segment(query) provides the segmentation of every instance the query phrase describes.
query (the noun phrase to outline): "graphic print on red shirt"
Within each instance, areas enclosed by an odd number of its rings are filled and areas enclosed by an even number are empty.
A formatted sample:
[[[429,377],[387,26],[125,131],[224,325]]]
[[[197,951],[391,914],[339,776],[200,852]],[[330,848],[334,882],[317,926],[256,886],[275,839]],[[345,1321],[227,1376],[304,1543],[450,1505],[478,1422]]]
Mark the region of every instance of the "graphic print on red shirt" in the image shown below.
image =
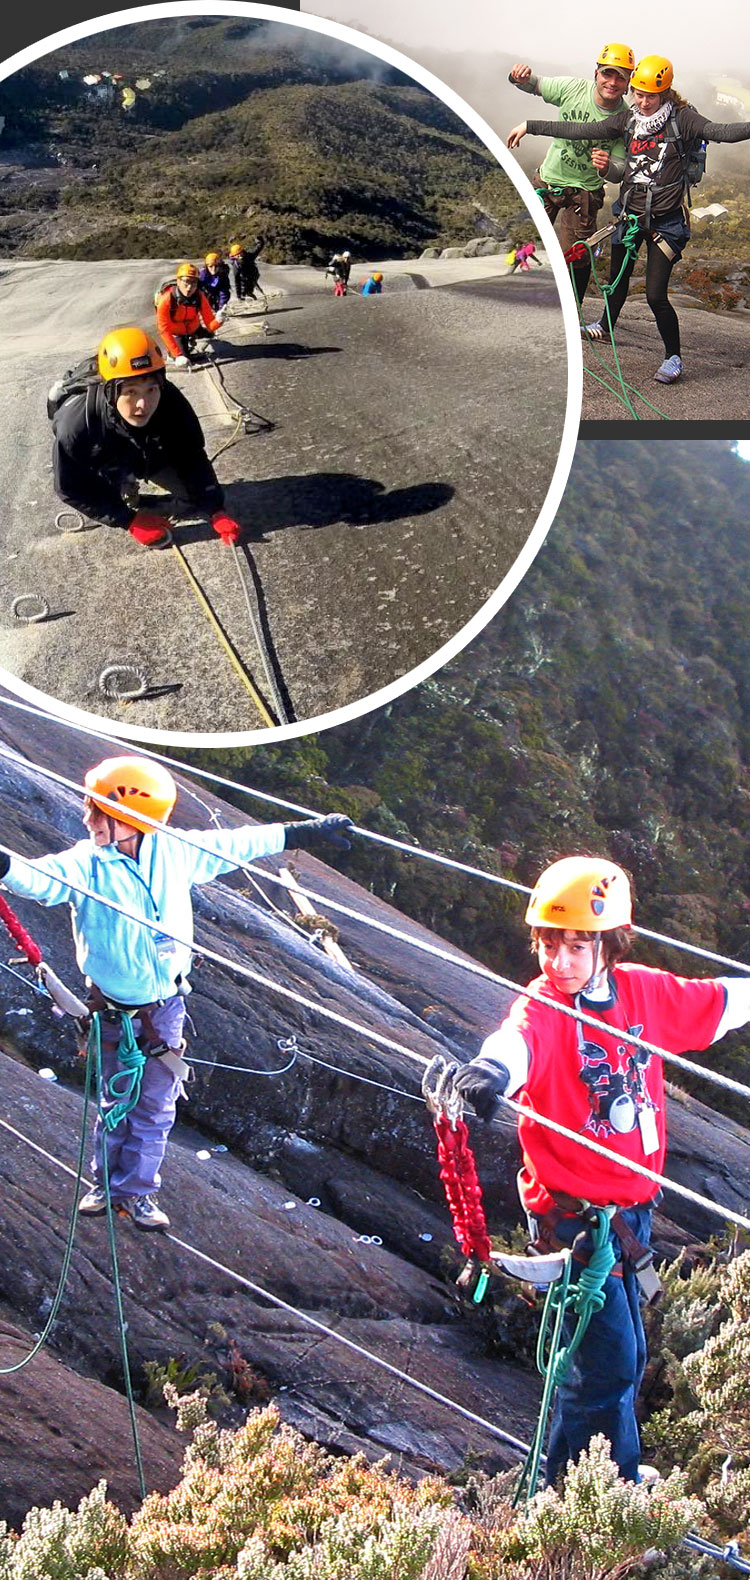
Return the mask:
[[[554,1009],[555,1003],[578,1008],[580,1003],[556,989],[544,976],[530,984],[549,1004],[521,997],[512,1004],[508,1019],[522,1034],[529,1050],[529,1075],[518,1100],[525,1106],[612,1150],[612,1162],[522,1115],[517,1121],[524,1162],[520,1189],[525,1207],[536,1216],[551,1210],[554,1194],[573,1196],[598,1205],[628,1206],[652,1200],[657,1189],[653,1182],[622,1167],[616,1159],[622,1156],[662,1174],[666,1147],[663,1068],[661,1059],[617,1036],[624,1030],[674,1054],[706,1049],[713,1040],[725,1007],[725,992],[718,981],[686,979],[641,965],[621,964],[608,973],[613,996],[609,1003],[586,1006],[584,1011],[612,1027],[612,1034],[584,1025]]]

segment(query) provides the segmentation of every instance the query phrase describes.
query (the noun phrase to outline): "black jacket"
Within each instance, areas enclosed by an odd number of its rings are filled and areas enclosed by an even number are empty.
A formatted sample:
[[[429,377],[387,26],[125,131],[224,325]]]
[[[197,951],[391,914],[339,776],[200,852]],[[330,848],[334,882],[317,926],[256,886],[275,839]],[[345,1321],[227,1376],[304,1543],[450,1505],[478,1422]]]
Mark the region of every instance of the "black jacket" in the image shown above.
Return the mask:
[[[140,429],[127,424],[107,402],[102,385],[93,385],[87,393],[74,395],[64,402],[53,418],[54,445],[53,458],[55,492],[64,503],[105,524],[128,528],[136,513],[123,501],[121,488],[127,478],[156,479],[165,469],[176,473],[185,497],[191,504],[215,513],[223,504],[223,493],[207,455],[201,425],[186,397],[168,380],[164,385],[158,407],[148,424]]]

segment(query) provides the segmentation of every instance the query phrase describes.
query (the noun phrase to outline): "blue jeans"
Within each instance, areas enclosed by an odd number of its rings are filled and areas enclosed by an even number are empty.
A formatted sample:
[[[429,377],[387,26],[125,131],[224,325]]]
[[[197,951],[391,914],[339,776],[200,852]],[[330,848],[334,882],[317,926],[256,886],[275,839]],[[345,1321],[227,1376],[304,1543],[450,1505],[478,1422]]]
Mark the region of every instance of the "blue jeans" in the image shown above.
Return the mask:
[[[646,1362],[646,1340],[641,1314],[641,1290],[631,1263],[624,1261],[622,1278],[610,1275],[605,1284],[605,1306],[593,1316],[566,1377],[557,1392],[547,1451],[546,1485],[551,1485],[568,1462],[576,1460],[595,1434],[604,1434],[611,1444],[612,1456],[625,1480],[639,1481],[640,1437],[634,1409]],[[650,1207],[633,1207],[623,1211],[623,1216],[638,1240],[645,1245],[650,1244],[652,1214]],[[562,1242],[570,1245],[582,1229],[580,1218],[565,1218],[557,1225],[555,1233]],[[571,1338],[575,1320],[569,1317],[564,1324],[564,1342]],[[610,1236],[619,1262],[622,1255],[619,1240],[614,1233]]]

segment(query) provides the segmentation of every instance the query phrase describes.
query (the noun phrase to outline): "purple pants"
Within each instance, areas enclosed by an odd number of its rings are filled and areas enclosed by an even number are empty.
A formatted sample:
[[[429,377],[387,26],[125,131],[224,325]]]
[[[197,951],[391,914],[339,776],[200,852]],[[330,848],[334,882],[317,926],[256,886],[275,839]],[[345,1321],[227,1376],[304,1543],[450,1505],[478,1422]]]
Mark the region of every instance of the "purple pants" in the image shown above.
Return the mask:
[[[176,1104],[181,1082],[158,1056],[146,1058],[138,1102],[113,1132],[106,1132],[107,1160],[111,1199],[116,1202],[126,1197],[147,1195],[157,1190],[161,1183],[160,1168],[176,1113]],[[184,997],[175,995],[153,1010],[151,1020],[154,1030],[170,1049],[179,1050],[186,1010]],[[113,1104],[108,1088],[110,1078],[121,1068],[118,1055],[121,1033],[120,1025],[101,1019],[102,1053],[102,1109],[105,1114]],[[94,1155],[91,1166],[94,1183],[103,1186],[102,1121],[98,1115],[94,1132]],[[132,1022],[136,1039],[142,1033],[141,1021],[136,1016]],[[145,1037],[140,1046],[148,1053],[148,1041]]]

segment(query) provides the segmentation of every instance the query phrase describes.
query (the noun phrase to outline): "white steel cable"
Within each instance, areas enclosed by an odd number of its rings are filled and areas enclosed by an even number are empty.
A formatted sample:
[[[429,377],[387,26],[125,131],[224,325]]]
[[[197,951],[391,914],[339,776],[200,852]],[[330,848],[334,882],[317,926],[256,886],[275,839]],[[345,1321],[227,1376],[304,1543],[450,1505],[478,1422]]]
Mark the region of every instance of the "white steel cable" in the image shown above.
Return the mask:
[[[430,1062],[427,1058],[379,1032],[358,1023],[237,961],[233,961],[202,944],[199,949],[203,957],[236,972],[247,979],[311,1010],[372,1042],[389,1049],[425,1067]],[[657,1183],[702,1207],[715,1216],[750,1230],[750,1218],[715,1203],[682,1185],[573,1132],[531,1109],[524,1109],[525,1115],[544,1127],[564,1135],[622,1167]],[[65,886],[72,892],[93,900],[126,919],[170,939],[184,948],[191,949],[195,946],[174,933],[165,933],[162,924],[135,915],[103,896],[66,880]],[[29,867],[33,866],[32,862],[0,843],[0,850]],[[502,1099],[512,1109],[518,1108],[510,1099]],[[626,1035],[617,1030],[618,1039]]]
[[[354,831],[361,837],[394,849],[411,857],[426,860],[526,896],[533,892],[530,887],[418,845],[398,840],[354,824]],[[138,744],[138,754],[177,769],[182,774],[189,774],[221,787],[281,809],[309,817],[320,816],[316,810],[284,799],[198,767],[193,761],[181,761]],[[632,929],[634,934],[694,955],[700,958],[750,974],[750,964],[691,943],[635,924]],[[112,733],[62,719],[54,714],[0,694],[0,705],[46,719],[55,724],[132,751],[133,743]]]
[[[167,1234],[166,1238],[181,1249],[194,1256],[240,1286],[257,1295],[365,1359],[407,1385],[483,1429],[525,1457],[530,1453],[530,1446],[457,1402],[448,1398],[345,1336],[275,1295],[173,1234]],[[0,1126],[56,1167],[75,1179],[77,1172],[0,1117]],[[750,1564],[745,1564],[731,1542],[723,1549],[711,1547],[709,1555],[717,1557],[740,1572],[750,1574]],[[711,1545],[691,1533],[683,1539],[683,1545],[696,1551],[706,1551]]]
[[[333,1329],[274,1294],[175,1235],[169,1233],[164,1236],[174,1244],[246,1289],[384,1370],[416,1390],[482,1428],[523,1455],[529,1453],[529,1446],[489,1421],[447,1397]],[[76,1171],[47,1151],[1,1117],[0,1126],[28,1146],[43,1158],[73,1178],[77,1178]]]
[[[319,902],[415,948],[534,1002],[540,1002],[556,1011],[598,1031],[612,1034],[612,1027],[581,1010],[563,1005],[542,995],[530,986],[524,986],[476,962],[406,933],[374,918],[369,918],[308,888],[307,893]],[[750,1087],[729,1077],[618,1028],[616,1034],[620,1041],[658,1056],[686,1072],[750,1101]],[[51,769],[32,764],[28,765],[11,749],[0,747],[0,756],[10,756],[44,777],[84,795],[88,793],[83,785]],[[143,823],[191,848],[206,851],[199,838],[139,813]],[[254,868],[251,863],[237,863],[238,869],[280,884],[282,880],[263,869]],[[114,814],[121,809],[120,804],[111,798],[97,796],[98,805],[110,807]]]

